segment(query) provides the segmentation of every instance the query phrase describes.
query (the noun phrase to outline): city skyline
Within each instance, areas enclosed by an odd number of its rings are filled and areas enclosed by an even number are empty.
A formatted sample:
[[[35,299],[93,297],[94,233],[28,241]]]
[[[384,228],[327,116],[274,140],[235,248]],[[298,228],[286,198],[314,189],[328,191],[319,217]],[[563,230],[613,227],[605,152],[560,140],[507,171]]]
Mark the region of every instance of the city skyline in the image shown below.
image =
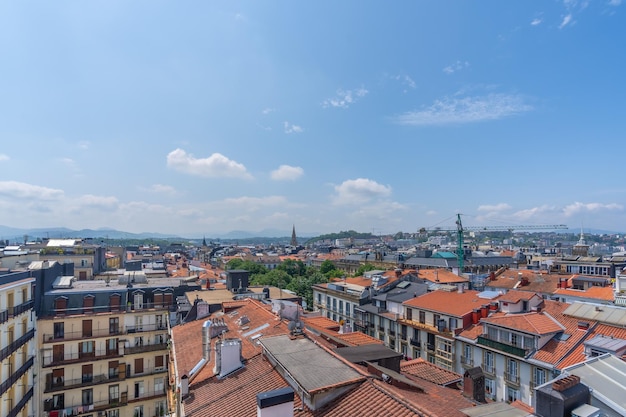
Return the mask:
[[[290,230],[294,224],[298,233],[326,233],[347,230],[385,234],[453,224],[455,213],[463,213],[466,226],[566,224],[574,231],[584,228],[621,231],[626,217],[626,190],[620,184],[619,151],[626,122],[621,114],[626,90],[622,73],[625,59],[620,43],[626,24],[622,0],[586,2],[572,0],[555,2],[401,3],[383,5],[355,2],[302,4],[273,2],[191,3],[116,2],[9,4],[0,5],[0,49],[3,55],[0,104],[0,224],[17,228],[117,229],[135,233],[149,232],[187,236],[217,235],[234,231]]]

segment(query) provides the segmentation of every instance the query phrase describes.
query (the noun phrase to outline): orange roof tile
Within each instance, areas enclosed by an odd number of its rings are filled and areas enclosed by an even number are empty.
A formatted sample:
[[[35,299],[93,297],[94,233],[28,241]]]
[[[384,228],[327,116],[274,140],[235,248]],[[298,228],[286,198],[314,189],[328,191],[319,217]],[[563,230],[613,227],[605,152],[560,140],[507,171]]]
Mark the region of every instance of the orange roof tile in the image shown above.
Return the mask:
[[[575,297],[593,299],[604,301],[614,301],[614,292],[613,288],[609,286],[605,287],[594,286],[584,290],[577,290],[570,288],[565,289],[561,288],[554,291],[554,294]]]
[[[626,329],[601,323],[597,323],[588,334],[585,340],[589,340],[594,337],[600,335],[626,340]],[[560,369],[582,362],[588,359],[584,353],[584,344],[581,343],[565,358],[556,366]]]
[[[428,362],[421,358],[420,358],[400,363],[400,367],[403,374],[413,376],[440,385],[445,386],[460,381],[463,376],[455,372],[444,369]]]
[[[549,274],[545,272],[523,269],[506,269],[493,280],[486,283],[486,286],[493,288],[512,289],[519,283],[519,273],[526,279],[529,285],[519,286],[517,289],[521,291],[528,291],[546,294],[550,293],[551,294],[557,287],[559,276],[555,274]]]
[[[533,292],[527,291],[511,290],[506,293],[498,298],[498,301],[501,301],[515,304],[521,301],[529,301],[534,297],[541,298],[539,295]]]
[[[489,305],[491,300],[479,298],[477,291],[467,290],[462,293],[456,292],[450,292],[438,290],[416,297],[404,302],[403,304],[412,307],[441,313],[453,316],[461,317],[471,312],[475,309],[485,305]]]
[[[554,318],[547,314],[543,313],[531,312],[532,313],[514,314],[508,314],[500,316],[494,316],[481,319],[481,322],[495,325],[536,335],[544,335],[552,333],[556,333],[565,330],[565,327],[559,324]]]
[[[459,276],[445,269],[439,268],[434,269],[420,269],[417,273],[418,277],[429,281],[443,284],[450,283],[463,283],[468,282],[467,278]]]

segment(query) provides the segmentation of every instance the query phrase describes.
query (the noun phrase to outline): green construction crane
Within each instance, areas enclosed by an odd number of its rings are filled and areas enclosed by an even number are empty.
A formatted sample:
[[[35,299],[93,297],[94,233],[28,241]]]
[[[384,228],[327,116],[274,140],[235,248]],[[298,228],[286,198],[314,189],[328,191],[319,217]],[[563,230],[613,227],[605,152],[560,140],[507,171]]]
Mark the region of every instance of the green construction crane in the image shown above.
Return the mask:
[[[507,231],[511,232],[515,230],[545,230],[568,229],[566,225],[562,224],[546,225],[524,225],[502,226],[477,226],[463,227],[460,213],[457,213],[456,228],[452,229],[439,228],[429,229],[422,228],[420,231],[432,231],[451,232],[456,231],[457,235],[457,250],[456,252],[459,275],[462,275],[464,268],[464,231]]]

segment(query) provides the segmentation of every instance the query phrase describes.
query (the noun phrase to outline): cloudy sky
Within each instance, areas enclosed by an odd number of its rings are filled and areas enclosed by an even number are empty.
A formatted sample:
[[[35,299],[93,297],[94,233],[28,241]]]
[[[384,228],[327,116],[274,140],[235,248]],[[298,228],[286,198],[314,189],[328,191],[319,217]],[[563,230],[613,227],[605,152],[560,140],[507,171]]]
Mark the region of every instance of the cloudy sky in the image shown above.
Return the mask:
[[[626,6],[621,0],[388,2],[338,1],[295,2],[281,1],[109,1],[1,2],[0,7],[0,225],[16,227],[113,228],[130,232],[161,232],[193,237],[242,230],[254,232],[268,229],[320,233],[351,229],[379,234],[453,224],[454,213],[463,212],[465,225],[566,224],[573,228],[626,229],[626,187],[623,183],[626,122]]]

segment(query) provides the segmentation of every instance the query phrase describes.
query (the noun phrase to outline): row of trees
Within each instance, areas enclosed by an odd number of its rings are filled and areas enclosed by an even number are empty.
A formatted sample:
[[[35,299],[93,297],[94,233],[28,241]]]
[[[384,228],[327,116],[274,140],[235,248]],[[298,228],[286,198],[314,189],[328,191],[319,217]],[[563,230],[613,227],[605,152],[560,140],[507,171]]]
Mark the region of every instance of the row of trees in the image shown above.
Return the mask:
[[[255,285],[272,286],[292,291],[305,300],[308,308],[312,310],[313,302],[312,286],[315,284],[328,283],[331,279],[346,276],[343,271],[336,269],[335,265],[329,260],[324,261],[319,268],[305,265],[302,261],[289,259],[285,260],[274,269],[270,270],[263,265],[248,260],[244,260],[235,258],[229,261],[227,265],[227,269],[240,269],[249,271],[250,275],[250,284]],[[375,269],[371,264],[366,264],[361,266],[357,272],[356,276],[362,275],[365,271]]]

